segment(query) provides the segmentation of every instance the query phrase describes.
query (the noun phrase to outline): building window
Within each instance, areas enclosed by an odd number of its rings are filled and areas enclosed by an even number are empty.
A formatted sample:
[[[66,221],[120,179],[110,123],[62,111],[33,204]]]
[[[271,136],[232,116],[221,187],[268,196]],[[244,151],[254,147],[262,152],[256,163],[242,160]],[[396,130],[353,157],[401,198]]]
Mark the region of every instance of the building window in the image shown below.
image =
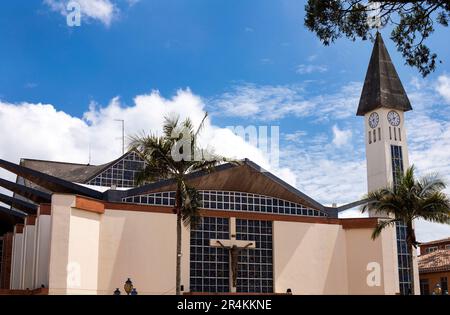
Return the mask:
[[[398,257],[398,269],[399,275],[400,293],[405,296],[411,292],[410,257],[411,253],[411,249],[408,247],[406,239],[407,239],[407,235],[406,224],[402,222],[396,222],[397,253]],[[404,171],[403,164],[402,147],[395,145],[391,145],[391,157],[392,173],[394,186],[397,186],[399,177]],[[394,130],[395,133],[395,127]]]
[[[273,293],[273,263],[272,240],[272,221],[266,221],[236,219],[236,236],[237,240],[254,241],[256,244],[256,248],[243,250],[239,257],[237,283],[237,292]]]
[[[370,130],[368,134],[369,140],[369,144],[373,143],[372,142],[371,132]]]
[[[191,228],[190,253],[190,292],[230,292],[230,275],[229,250],[223,248],[210,246],[210,239],[230,239],[229,227],[229,219],[225,218],[204,217],[199,225]],[[236,240],[252,241],[256,242],[256,248],[242,250],[238,257],[237,292],[273,293],[273,253],[272,248],[273,230],[271,221],[267,221],[236,219]]]
[[[374,129],[373,132],[373,141],[375,144],[376,140],[376,129]]]
[[[136,176],[144,167],[145,163],[136,152],[133,151],[128,154],[118,161],[113,165],[99,174],[95,177],[87,182],[88,185],[110,187],[114,185],[117,187],[127,187],[127,188],[136,186],[135,180]]]
[[[314,209],[312,209],[303,205],[280,199],[266,196],[246,193],[242,192],[219,191],[199,190],[203,209],[217,210],[255,212],[300,216],[305,216],[326,217],[327,213]],[[122,202],[164,206],[173,207],[175,204],[175,191],[165,192],[154,193],[123,198]]]
[[[204,217],[197,226],[191,228],[190,251],[190,292],[229,292],[230,275],[229,274],[230,267],[229,262],[229,251],[224,248],[210,246],[210,239],[230,239],[229,228],[229,219],[223,218]]]
[[[434,252],[434,251],[438,250],[438,246],[434,246],[426,248],[425,252],[428,253]]]
[[[389,137],[391,141],[392,139],[392,130],[390,126],[389,128]]]
[[[378,128],[378,136],[380,142],[381,140],[381,128]]]
[[[428,279],[420,279],[420,287],[421,295],[428,295],[430,294],[429,281]]]
[[[401,130],[402,129],[398,128],[399,136],[399,141],[401,141]]]
[[[395,127],[393,128],[394,134],[394,140],[397,141],[397,137],[396,128]]]
[[[448,286],[447,277],[441,277],[440,281],[442,292],[442,294],[444,294],[448,293]]]
[[[445,249],[448,250],[450,250],[450,244],[446,244],[448,245],[445,245]]]

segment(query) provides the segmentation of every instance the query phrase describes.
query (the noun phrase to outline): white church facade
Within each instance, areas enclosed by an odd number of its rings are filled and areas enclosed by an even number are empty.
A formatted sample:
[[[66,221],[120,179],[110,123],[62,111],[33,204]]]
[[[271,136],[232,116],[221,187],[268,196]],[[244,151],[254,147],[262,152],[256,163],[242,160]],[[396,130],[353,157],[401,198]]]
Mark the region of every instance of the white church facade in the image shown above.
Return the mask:
[[[326,207],[248,160],[239,165],[227,164],[219,165],[214,173],[191,173],[187,182],[199,191],[202,198],[201,223],[182,231],[181,281],[184,294],[241,294],[245,293],[268,294],[291,292],[297,294],[407,294],[411,287],[410,267],[415,271],[415,292],[419,292],[417,263],[413,252],[414,265],[409,267],[404,225],[386,229],[379,238],[372,240],[370,235],[380,219],[371,215],[367,218],[339,219],[338,212],[363,204],[364,200],[340,207]],[[0,201],[9,205],[12,209],[0,208],[2,243],[0,285],[3,290],[39,289],[47,294],[112,294],[129,277],[140,294],[175,294],[176,216],[173,212],[176,185],[171,179],[135,187],[134,178],[144,164],[137,152],[131,151],[113,162],[98,166],[23,159],[19,165],[0,159],[0,167],[18,175],[16,183],[0,180],[0,185],[14,193],[13,198],[0,194]],[[372,190],[393,183],[396,172],[401,172],[409,165],[403,112],[410,110],[411,106],[382,40],[381,35],[377,35],[357,114],[364,117],[367,160],[368,189]]]

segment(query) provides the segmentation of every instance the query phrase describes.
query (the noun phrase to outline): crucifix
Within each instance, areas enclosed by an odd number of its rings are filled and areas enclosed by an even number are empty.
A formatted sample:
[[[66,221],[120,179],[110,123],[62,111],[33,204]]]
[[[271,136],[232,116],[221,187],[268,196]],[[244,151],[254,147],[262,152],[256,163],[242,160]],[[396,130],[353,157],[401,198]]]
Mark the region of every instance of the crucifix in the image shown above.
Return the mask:
[[[236,240],[236,218],[230,218],[230,239],[228,240],[210,239],[210,247],[220,247],[229,250],[230,270],[231,277],[230,280],[230,292],[236,292],[237,283],[238,263],[238,259],[241,252],[246,249],[256,249],[256,242],[252,241]]]

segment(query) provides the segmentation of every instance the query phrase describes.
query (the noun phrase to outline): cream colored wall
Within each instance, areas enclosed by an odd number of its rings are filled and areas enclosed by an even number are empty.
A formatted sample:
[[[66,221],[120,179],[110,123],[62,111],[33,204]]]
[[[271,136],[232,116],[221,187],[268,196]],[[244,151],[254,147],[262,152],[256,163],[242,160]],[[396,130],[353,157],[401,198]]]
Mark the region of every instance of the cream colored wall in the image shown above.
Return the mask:
[[[106,210],[101,220],[100,241],[102,245],[100,249],[99,264],[100,268],[99,273],[99,294],[111,294],[118,287],[123,293],[123,285],[126,279],[130,277],[139,294],[175,294],[176,248],[176,215],[128,211]],[[182,283],[187,290],[189,286],[189,232],[184,228],[182,237],[183,241],[182,256]]]
[[[384,231],[380,237],[375,240],[371,240],[372,228],[365,228],[363,229],[349,229],[345,230],[347,247],[348,275],[349,294],[394,294],[399,291],[398,280],[398,274],[396,264],[397,257],[395,248],[393,242],[393,229]],[[375,271],[375,277],[379,278],[379,285],[376,283],[369,285],[372,281],[367,281],[368,277],[371,276],[373,271]],[[374,263],[377,267],[373,270]],[[376,273],[378,269],[379,274]]]
[[[99,214],[74,208],[75,204],[75,197],[68,195],[53,195],[52,200],[50,261],[49,284],[49,294],[103,294],[110,295],[118,287],[123,293],[123,285],[127,278],[131,278],[139,294],[175,294],[176,249],[176,216],[171,214],[152,213],[133,211],[106,210],[104,214]],[[182,282],[187,292],[189,286],[189,233],[188,229],[183,229]]]
[[[51,219],[51,215],[39,215],[36,222],[36,240],[34,260],[35,260],[34,284],[34,288],[39,288],[42,284],[48,289],[49,279],[49,270],[50,248]]]
[[[395,235],[392,230],[387,230],[375,241],[371,240],[372,228],[358,229],[343,229],[341,225],[331,224],[314,224],[291,222],[274,222],[274,284],[276,293],[284,293],[289,287],[294,294],[395,294],[398,290],[398,276],[396,264]],[[370,286],[366,280],[371,272],[372,263],[377,263],[380,268],[380,285]]]
[[[13,289],[21,289],[22,271],[22,267],[21,269],[22,264],[23,244],[23,233],[18,233],[14,232],[13,238],[13,242],[12,265],[11,271],[10,288]]]
[[[276,221],[273,225],[274,274],[274,289],[276,293],[285,293],[289,287],[295,294],[348,294],[346,243],[344,232],[341,225],[316,224]]]
[[[35,225],[25,225],[24,230],[22,250],[23,250],[22,257],[23,257],[22,270],[21,288],[26,289],[34,289],[33,278],[34,280],[34,262],[35,240],[35,236],[36,232]]]

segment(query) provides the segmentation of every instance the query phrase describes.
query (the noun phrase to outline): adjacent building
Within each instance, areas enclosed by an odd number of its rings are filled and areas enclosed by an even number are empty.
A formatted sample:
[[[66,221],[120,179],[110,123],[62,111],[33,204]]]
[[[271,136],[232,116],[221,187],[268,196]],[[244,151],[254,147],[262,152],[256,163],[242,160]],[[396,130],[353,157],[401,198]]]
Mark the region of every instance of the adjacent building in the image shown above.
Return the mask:
[[[438,294],[448,294],[448,282],[450,278],[450,238],[448,238],[420,244],[420,255],[418,259],[421,294],[423,295]]]

